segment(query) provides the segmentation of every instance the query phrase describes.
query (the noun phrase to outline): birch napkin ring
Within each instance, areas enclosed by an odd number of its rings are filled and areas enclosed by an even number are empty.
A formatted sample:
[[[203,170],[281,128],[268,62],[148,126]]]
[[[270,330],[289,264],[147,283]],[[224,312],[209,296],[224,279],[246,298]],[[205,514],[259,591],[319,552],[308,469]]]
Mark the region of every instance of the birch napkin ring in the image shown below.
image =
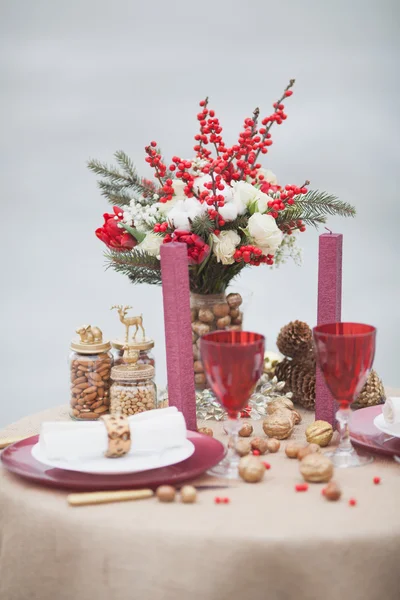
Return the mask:
[[[108,439],[108,447],[104,455],[109,458],[117,458],[129,453],[131,446],[131,437],[128,419],[121,415],[108,415],[101,417],[106,427]]]

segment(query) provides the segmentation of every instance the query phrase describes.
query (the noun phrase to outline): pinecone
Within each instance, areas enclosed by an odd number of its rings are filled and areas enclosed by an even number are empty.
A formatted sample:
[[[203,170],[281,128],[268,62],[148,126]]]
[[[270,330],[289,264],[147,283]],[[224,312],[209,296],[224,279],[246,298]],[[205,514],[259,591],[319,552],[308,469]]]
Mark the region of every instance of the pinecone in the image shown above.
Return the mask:
[[[312,346],[312,332],[310,328],[306,323],[296,320],[283,327],[280,331],[277,340],[277,346],[280,352],[284,355],[293,358],[306,353],[308,354]]]
[[[290,387],[291,373],[292,367],[293,365],[292,360],[285,357],[282,361],[277,364],[275,368],[275,376],[279,381],[283,381],[287,383],[282,391],[288,392],[286,391],[291,391]]]
[[[293,401],[308,409],[314,409],[315,405],[315,386],[316,372],[315,361],[299,362],[297,360],[293,362],[291,373],[290,389],[293,393]]]
[[[385,402],[386,398],[384,387],[382,381],[377,374],[375,370],[371,370],[368,378],[366,383],[362,389],[359,395],[355,401],[352,405],[352,409],[357,409],[376,405],[381,404]]]

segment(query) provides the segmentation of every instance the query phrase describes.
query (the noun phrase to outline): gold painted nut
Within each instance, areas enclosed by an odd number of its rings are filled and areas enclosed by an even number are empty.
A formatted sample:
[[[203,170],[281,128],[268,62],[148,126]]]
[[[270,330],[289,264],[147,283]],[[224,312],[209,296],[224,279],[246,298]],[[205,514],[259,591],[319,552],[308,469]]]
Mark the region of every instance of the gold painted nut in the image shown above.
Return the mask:
[[[308,444],[308,445],[301,447],[300,447],[297,458],[301,461],[304,457],[310,454],[319,453],[320,453],[320,446],[316,444]]]
[[[333,475],[334,469],[333,464],[329,458],[322,454],[318,453],[314,453],[306,456],[301,460],[299,465],[300,471],[304,479],[309,482],[329,482]]]
[[[263,429],[266,435],[273,438],[280,440],[288,438],[291,434],[293,430],[294,426],[294,422],[291,416],[287,414],[285,410],[285,412],[277,412],[273,414],[268,416],[263,422]]]
[[[322,420],[318,420],[313,423],[307,427],[306,432],[306,437],[307,441],[311,443],[315,443],[322,447],[328,446],[333,436],[333,428],[331,424]]]
[[[294,405],[292,401],[288,398],[284,397],[281,397],[274,400],[267,405],[267,414],[269,415],[279,411],[283,409],[288,409],[292,410],[294,409]]]
[[[286,456],[290,458],[298,458],[298,454],[301,447],[297,444],[293,442],[287,444],[285,450]]]
[[[249,483],[256,483],[262,480],[264,476],[265,472],[265,467],[263,463],[255,457],[251,455],[247,455],[240,459],[239,464],[239,474],[241,478],[245,481]]]
[[[250,440],[246,439],[240,439],[237,443],[235,447],[237,454],[242,457],[247,455],[250,454],[251,450],[251,444]]]

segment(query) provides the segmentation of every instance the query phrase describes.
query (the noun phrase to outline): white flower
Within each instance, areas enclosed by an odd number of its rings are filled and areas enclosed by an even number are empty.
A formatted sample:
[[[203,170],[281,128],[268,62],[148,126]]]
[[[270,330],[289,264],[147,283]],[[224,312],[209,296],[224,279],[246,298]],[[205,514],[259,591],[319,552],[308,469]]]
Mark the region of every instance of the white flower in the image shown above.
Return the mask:
[[[251,203],[256,202],[258,212],[264,213],[267,209],[267,202],[272,199],[250,183],[243,181],[236,182],[233,187],[233,201],[237,209],[238,214],[240,215],[245,213],[247,208]]]
[[[137,250],[141,250],[146,252],[154,256],[159,257],[160,255],[160,247],[163,242],[163,237],[155,233],[149,232],[146,236],[142,242],[137,246]]]
[[[186,231],[191,231],[191,226],[190,221],[192,221],[198,216],[207,210],[207,205],[201,203],[195,198],[187,198],[184,200],[178,200],[168,214],[168,220],[173,224],[176,229],[180,229]]]
[[[218,211],[219,213],[225,221],[232,221],[236,218],[238,214],[236,206],[233,202],[227,202],[224,206],[220,207],[219,207]]]
[[[249,219],[248,224],[248,231],[256,246],[260,248],[264,255],[270,254],[273,255],[280,245],[282,241],[283,235],[277,226],[275,220],[272,216],[258,213],[254,213]]]
[[[261,180],[258,181],[262,182],[260,181],[265,181],[271,184],[272,185],[278,185],[278,181],[276,175],[271,171],[267,169],[261,168],[257,171],[257,179],[260,174],[264,176],[265,177]]]
[[[213,235],[213,252],[217,258],[217,262],[221,262],[221,263],[226,265],[231,264],[234,262],[233,256],[235,252],[237,246],[241,240],[240,236],[234,231],[222,231],[219,236]]]

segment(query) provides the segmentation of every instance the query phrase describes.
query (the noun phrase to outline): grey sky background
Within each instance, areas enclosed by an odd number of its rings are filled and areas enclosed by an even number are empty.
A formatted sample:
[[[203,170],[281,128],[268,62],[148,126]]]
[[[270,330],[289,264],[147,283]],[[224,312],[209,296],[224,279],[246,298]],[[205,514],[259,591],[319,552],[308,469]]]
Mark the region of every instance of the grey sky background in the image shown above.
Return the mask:
[[[359,214],[355,220],[330,219],[329,228],[344,234],[343,295],[343,320],[366,321],[379,327],[375,366],[387,385],[399,386],[399,220],[398,177],[400,157],[399,140],[399,90],[400,10],[398,1],[280,1],[261,0],[138,2],[91,0],[50,1],[4,0],[0,2],[0,113],[2,287],[0,325],[2,334],[0,426],[24,415],[68,401],[68,347],[76,327],[85,322],[100,326],[108,338],[121,334],[121,324],[109,307],[115,303],[133,304],[136,312],[143,314],[148,332],[156,339],[157,383],[163,386],[166,376],[161,289],[133,286],[123,276],[104,270],[103,245],[93,234],[108,206],[96,189],[95,178],[84,166],[90,156],[110,161],[115,150],[125,149],[145,175],[144,145],[156,138],[167,157],[176,154],[191,157],[199,100],[207,94],[221,121],[227,140],[233,142],[244,119],[258,105],[265,115],[290,78],[296,77],[295,93],[287,103],[288,120],[274,131],[274,144],[263,165],[274,171],[282,183],[301,183],[310,178],[312,188],[326,190],[355,205]],[[318,234],[311,229],[299,237],[305,255],[302,268],[289,263],[275,272],[265,268],[247,270],[238,284],[255,292],[246,316],[245,327],[265,334],[272,350],[280,327],[296,317],[315,325],[317,292]]]

